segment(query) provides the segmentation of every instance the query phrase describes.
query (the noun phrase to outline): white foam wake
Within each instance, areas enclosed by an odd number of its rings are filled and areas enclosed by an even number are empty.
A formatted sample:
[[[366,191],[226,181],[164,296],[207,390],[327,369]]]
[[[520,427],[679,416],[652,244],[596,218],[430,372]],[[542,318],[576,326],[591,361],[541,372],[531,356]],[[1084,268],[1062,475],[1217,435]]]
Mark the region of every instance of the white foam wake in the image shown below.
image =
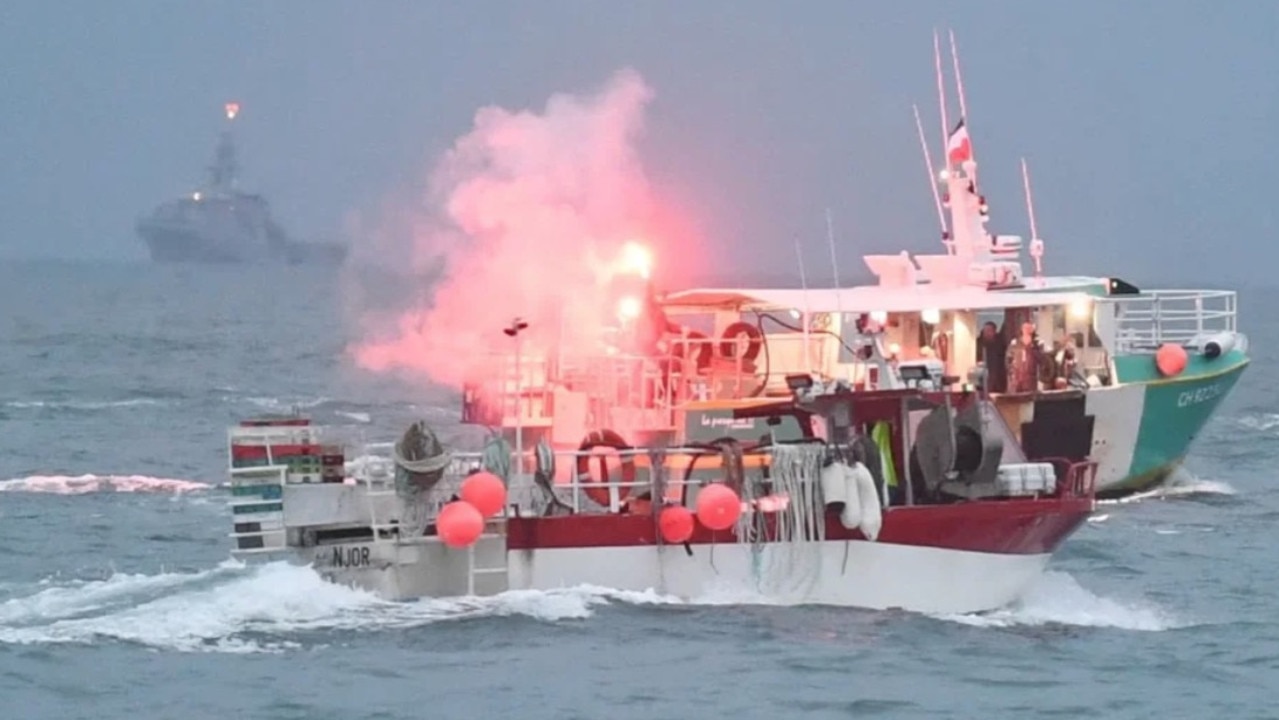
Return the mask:
[[[1279,428],[1279,413],[1252,413],[1231,418],[1239,425],[1247,429],[1259,432],[1266,433]]]
[[[118,574],[102,581],[63,583],[0,603],[0,644],[89,643],[114,640],[179,651],[262,652],[298,647],[297,632],[400,629],[476,617],[524,616],[547,621],[590,617],[593,606],[615,601],[640,604],[666,601],[657,595],[584,587],[553,591],[515,591],[484,598],[435,599],[403,603],[384,601],[367,592],[326,582],[310,568],[280,562],[247,567],[231,560],[214,569],[196,573],[169,573],[150,576]]]
[[[1163,485],[1148,491],[1112,500],[1099,500],[1098,505],[1117,505],[1153,499],[1192,497],[1206,495],[1236,495],[1236,489],[1226,482],[1201,479],[1183,467],[1179,467]]]
[[[24,590],[11,585],[4,590],[18,594],[0,603],[0,644],[33,644],[127,642],[164,650],[187,652],[277,652],[302,646],[304,633],[399,630],[473,618],[519,616],[550,622],[590,618],[598,606],[618,602],[630,605],[704,605],[779,604],[762,597],[713,593],[689,602],[652,592],[633,592],[590,586],[544,591],[510,591],[496,596],[389,602],[364,591],[326,582],[311,568],[280,562],[250,566],[228,560],[214,569],[191,573],[119,574],[96,581],[48,581]],[[1008,609],[983,614],[938,616],[945,620],[981,627],[1054,624],[1159,631],[1179,626],[1158,609],[1099,597],[1078,585],[1068,574],[1050,571],[1030,593]]]
[[[1049,571],[1020,599],[1007,608],[986,613],[936,616],[942,619],[980,627],[1001,627],[1058,625],[1121,629],[1137,631],[1162,631],[1185,626],[1158,608],[1139,602],[1120,601],[1099,596],[1081,586],[1072,576],[1063,572]]]
[[[21,410],[27,409],[48,410],[70,410],[91,411],[108,410],[116,408],[152,406],[168,404],[164,401],[152,398],[135,398],[123,400],[77,400],[55,401],[13,401],[4,403],[4,407]]]
[[[87,474],[79,476],[39,475],[0,481],[0,492],[19,492],[73,495],[107,492],[132,493],[183,493],[207,490],[212,486],[200,482],[177,479],[158,478],[140,475],[104,475]]]

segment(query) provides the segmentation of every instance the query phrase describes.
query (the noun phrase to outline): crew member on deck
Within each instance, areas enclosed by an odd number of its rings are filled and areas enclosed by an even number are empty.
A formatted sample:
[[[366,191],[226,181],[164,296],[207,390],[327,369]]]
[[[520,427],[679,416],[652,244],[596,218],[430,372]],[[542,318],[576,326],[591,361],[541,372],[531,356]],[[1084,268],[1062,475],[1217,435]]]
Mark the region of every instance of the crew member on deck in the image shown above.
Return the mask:
[[[1064,341],[1055,356],[1057,375],[1057,387],[1064,388],[1072,386],[1086,386],[1086,383],[1079,372],[1077,362],[1077,349],[1073,335],[1066,334]]]
[[[1007,350],[1008,393],[1032,393],[1038,389],[1039,374],[1044,358],[1044,352],[1035,332],[1035,326],[1031,323],[1022,323],[1020,335],[1010,343]]]
[[[1004,336],[999,331],[994,322],[987,322],[983,327],[978,340],[978,361],[985,363],[987,391],[999,393],[1006,392],[1008,378],[1006,353],[1007,349]]]

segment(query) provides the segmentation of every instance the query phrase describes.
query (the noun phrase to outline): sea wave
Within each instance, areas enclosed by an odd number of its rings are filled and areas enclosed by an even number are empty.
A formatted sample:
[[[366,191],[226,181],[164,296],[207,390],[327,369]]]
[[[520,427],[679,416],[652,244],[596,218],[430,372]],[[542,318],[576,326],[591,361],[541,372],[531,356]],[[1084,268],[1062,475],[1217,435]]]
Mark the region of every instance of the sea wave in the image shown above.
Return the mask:
[[[0,481],[0,492],[17,492],[74,495],[109,492],[124,493],[185,493],[202,491],[212,488],[209,484],[188,480],[152,477],[141,475],[107,475],[85,474],[77,476],[49,475],[36,475]]]
[[[998,627],[1059,625],[1155,632],[1185,627],[1190,624],[1173,617],[1162,609],[1142,601],[1124,601],[1100,596],[1083,587],[1067,572],[1049,571],[1022,597],[1006,608],[985,613],[935,616],[940,619],[980,627]]]

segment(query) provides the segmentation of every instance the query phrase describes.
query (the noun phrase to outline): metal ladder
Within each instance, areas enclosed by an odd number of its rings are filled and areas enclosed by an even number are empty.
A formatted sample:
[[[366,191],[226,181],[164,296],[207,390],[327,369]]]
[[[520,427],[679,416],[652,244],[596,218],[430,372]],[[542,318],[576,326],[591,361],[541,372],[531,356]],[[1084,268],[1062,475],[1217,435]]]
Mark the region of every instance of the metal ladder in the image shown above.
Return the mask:
[[[380,487],[374,484],[373,473],[365,471],[362,475],[362,481],[365,491],[365,498],[369,519],[369,526],[373,536],[373,543],[392,542],[399,537],[400,523],[401,519],[397,518],[395,522],[381,523],[378,520],[376,505],[377,498],[396,496],[398,494],[394,488],[393,474],[390,486],[384,484]],[[383,537],[383,532],[387,534]]]
[[[476,577],[494,577],[501,576],[501,587],[498,592],[509,590],[509,569],[507,561],[506,536],[506,521],[503,517],[490,520],[486,525],[485,531],[468,549],[467,568],[467,596],[475,596]],[[476,548],[482,544],[489,544],[494,542],[501,543],[501,564],[493,566],[476,566]],[[498,532],[492,531],[501,528]]]

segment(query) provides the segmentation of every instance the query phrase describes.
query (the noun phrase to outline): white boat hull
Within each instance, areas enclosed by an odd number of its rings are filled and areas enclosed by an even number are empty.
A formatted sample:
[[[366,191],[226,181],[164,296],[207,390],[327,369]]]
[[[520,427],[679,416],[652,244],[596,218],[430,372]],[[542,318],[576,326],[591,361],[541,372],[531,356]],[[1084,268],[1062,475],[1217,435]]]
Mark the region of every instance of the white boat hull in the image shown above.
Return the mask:
[[[651,591],[688,600],[725,598],[731,601],[830,605],[936,613],[970,613],[998,609],[1016,600],[1043,572],[1051,555],[989,553],[853,540],[768,544],[755,550],[748,544],[693,545],[691,555],[682,545],[505,550],[503,537],[492,534],[477,544],[475,551],[450,549],[430,537],[418,542],[357,543],[296,550],[298,561],[314,564],[330,581],[364,588],[390,600],[494,594],[508,590],[548,590],[584,585],[634,591]]]

